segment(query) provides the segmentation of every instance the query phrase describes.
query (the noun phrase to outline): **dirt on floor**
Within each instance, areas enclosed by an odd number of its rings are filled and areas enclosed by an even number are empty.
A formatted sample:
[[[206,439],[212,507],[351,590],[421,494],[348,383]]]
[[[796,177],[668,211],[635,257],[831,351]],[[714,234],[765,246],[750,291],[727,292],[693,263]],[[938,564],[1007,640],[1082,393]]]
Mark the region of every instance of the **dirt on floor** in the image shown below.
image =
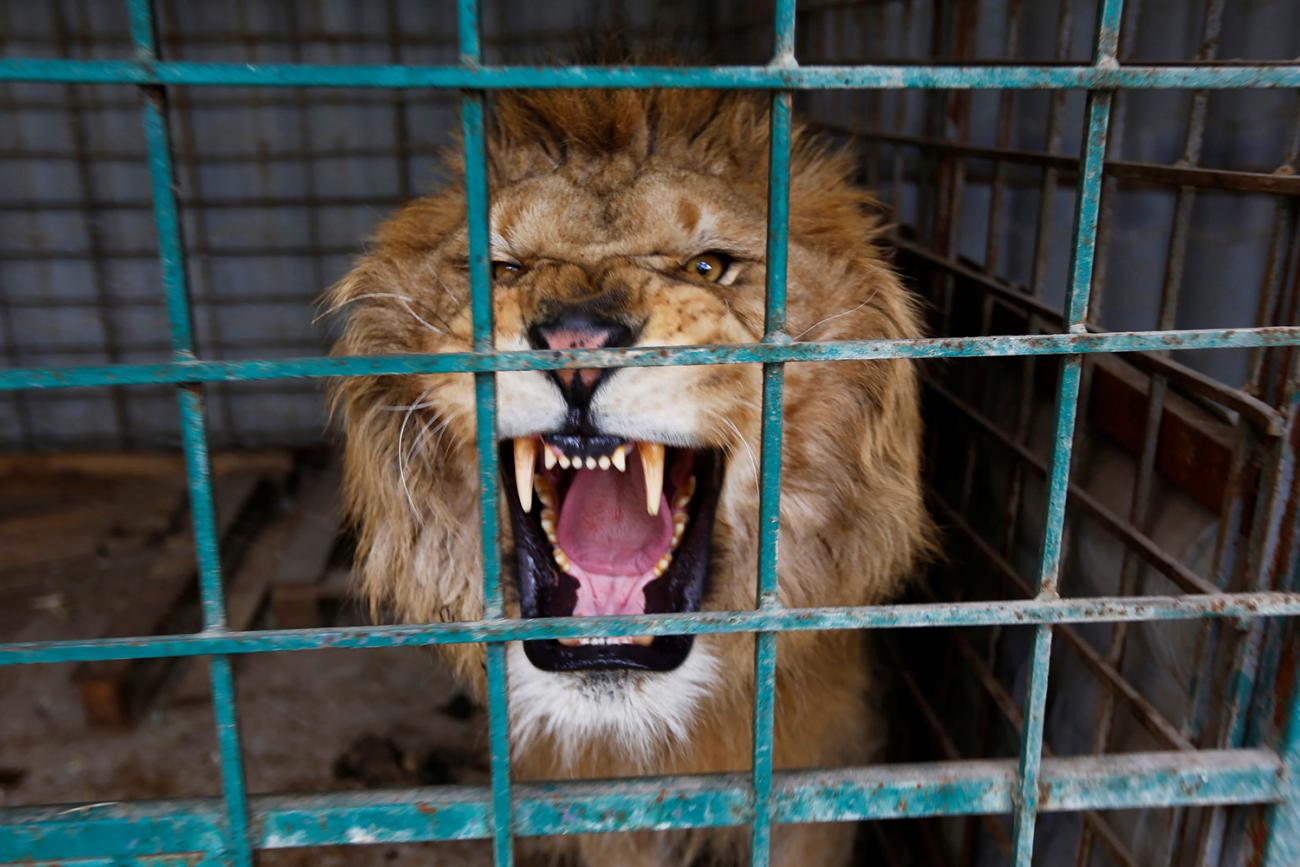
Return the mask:
[[[307,793],[486,781],[486,715],[459,692],[431,650],[405,649],[341,650],[245,655],[234,660],[244,767],[249,793]],[[212,706],[206,690],[207,660],[189,659],[167,664],[144,699],[132,700],[130,721],[117,726],[97,724],[88,716],[84,666],[67,664],[0,666],[0,806],[76,803],[220,795],[221,782]],[[8,473],[0,466],[0,642],[93,638],[113,633],[114,623],[149,593],[150,575],[170,532],[185,526],[186,516],[174,511],[185,498],[175,475],[140,472],[109,486],[95,473]],[[258,863],[269,867],[353,865],[473,865],[490,863],[490,846],[483,842],[389,846],[359,846],[262,852]],[[356,604],[345,604],[329,616],[333,624],[362,623]],[[248,628],[275,626],[270,607],[263,598]]]

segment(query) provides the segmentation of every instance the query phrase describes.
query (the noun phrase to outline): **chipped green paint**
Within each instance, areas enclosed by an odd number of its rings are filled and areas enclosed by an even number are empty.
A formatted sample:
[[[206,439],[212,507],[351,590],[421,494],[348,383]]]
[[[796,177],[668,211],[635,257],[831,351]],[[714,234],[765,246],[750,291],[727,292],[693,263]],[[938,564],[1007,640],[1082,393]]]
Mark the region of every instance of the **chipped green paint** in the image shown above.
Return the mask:
[[[876,89],[1219,89],[1300,87],[1300,67],[1289,65],[1113,66],[943,66],[921,65],[653,67],[536,67],[249,64],[175,62],[140,63],[127,60],[63,60],[12,58],[0,61],[0,81],[175,86],[272,87],[416,89],[661,88],[773,90]]]
[[[288,652],[346,648],[367,649],[575,637],[686,634],[729,634],[769,630],[776,632],[855,629],[901,629],[938,627],[1193,620],[1300,616],[1300,592],[1203,595],[1045,599],[745,611],[489,620],[397,626],[344,627],[306,630],[269,630],[93,639],[0,643],[0,666],[176,656]]]
[[[773,816],[776,823],[1010,813],[1017,771],[1013,760],[975,760],[914,765],[894,765],[773,773]],[[1041,769],[1042,810],[1129,809],[1154,806],[1276,802],[1282,795],[1279,758],[1267,750],[1196,751],[1046,759]],[[387,792],[344,792],[308,795],[253,796],[250,803],[252,838],[256,849],[490,838],[490,787],[447,786]],[[515,829],[521,835],[736,826],[752,821],[751,787],[747,774],[729,774],[515,785]],[[219,799],[203,799],[7,809],[0,812],[0,852],[36,860],[89,857],[144,858],[154,854],[193,850],[214,851],[223,844],[222,807]]]
[[[949,358],[1112,353],[1300,345],[1300,326],[1281,327],[1029,335],[1003,335],[963,338],[930,338],[693,346],[451,353],[428,355],[359,356],[237,361],[191,361],[151,364],[0,370],[0,391],[42,388],[68,388],[172,383],[195,383],[359,376],[563,369],[582,367],[651,367],[684,365],[850,361],[898,358]]]

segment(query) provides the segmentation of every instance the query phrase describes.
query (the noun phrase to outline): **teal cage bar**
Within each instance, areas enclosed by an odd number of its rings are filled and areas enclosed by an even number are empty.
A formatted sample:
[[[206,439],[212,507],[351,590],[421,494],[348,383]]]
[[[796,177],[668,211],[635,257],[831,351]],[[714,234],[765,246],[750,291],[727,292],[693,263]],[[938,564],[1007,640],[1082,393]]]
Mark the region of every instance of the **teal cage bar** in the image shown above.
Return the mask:
[[[776,0],[770,64],[706,68],[484,66],[476,0],[457,0],[459,64],[448,66],[345,66],[194,63],[160,58],[151,0],[127,0],[134,57],[114,60],[0,59],[1,81],[135,85],[140,91],[172,355],[165,363],[0,369],[0,391],[167,384],[176,386],[198,561],[204,628],[186,635],[0,644],[0,665],[177,656],[209,655],[223,798],[0,809],[0,861],[106,865],[171,863],[169,855],[197,853],[186,863],[252,865],[257,850],[294,846],[487,838],[499,866],[513,863],[513,839],[518,836],[745,825],[752,829],[752,864],[768,864],[772,823],[950,816],[1010,816],[1010,861],[1030,865],[1040,812],[1208,806],[1219,824],[1226,805],[1263,804],[1270,811],[1264,864],[1279,867],[1300,863],[1300,681],[1290,689],[1285,735],[1275,750],[1258,744],[1244,723],[1260,677],[1277,669],[1279,641],[1267,639],[1261,621],[1300,615],[1300,599],[1287,575],[1264,580],[1272,565],[1257,559],[1247,591],[1229,592],[1164,560],[1161,565],[1185,594],[1067,598],[1059,592],[1072,450],[1089,354],[1300,346],[1300,326],[1176,329],[1168,315],[1154,331],[1103,331],[1088,316],[1108,172],[1108,139],[1118,93],[1152,89],[1233,90],[1300,87],[1300,63],[1135,66],[1121,62],[1123,0],[1101,0],[1088,64],[996,65],[798,65],[795,54],[796,0]],[[168,125],[167,96],[175,88],[229,85],[268,88],[458,89],[467,186],[474,352],[431,356],[221,361],[196,356]],[[763,341],[750,345],[497,353],[493,348],[483,101],[491,90],[522,87],[575,88],[677,87],[769,90],[771,117],[766,309]],[[785,277],[791,110],[795,92],[941,90],[1087,91],[1080,159],[1057,161],[1052,169],[1077,175],[1072,250],[1063,315],[1041,305],[1033,313],[1058,332],[888,341],[805,342],[786,332]],[[246,632],[226,629],[202,384],[422,372],[474,372],[486,609],[481,622]],[[763,367],[759,569],[755,607],[751,611],[521,621],[505,618],[497,548],[496,370],[759,362]],[[782,609],[777,600],[783,365],[790,362],[893,358],[1034,358],[1060,359],[1054,425],[1037,580],[1021,599],[907,604],[835,609]],[[243,653],[485,642],[489,691],[490,784],[388,792],[249,797],[245,789],[230,657]],[[714,632],[756,632],[753,773],[538,784],[511,784],[503,642],[531,638]],[[1025,626],[1034,628],[1028,686],[1022,707],[1018,760],[966,760],[793,772],[773,771],[772,736],[777,633],[794,630]],[[1171,751],[1062,758],[1044,755],[1045,709],[1053,641],[1068,624],[1174,621],[1228,622],[1245,634],[1236,658],[1232,724],[1219,749],[1194,749],[1180,732],[1167,733]],[[1235,408],[1267,429],[1276,446],[1260,474],[1259,546],[1268,553],[1291,531],[1284,509],[1295,482],[1293,445],[1300,405],[1293,359],[1281,409],[1242,399]],[[1158,382],[1189,378],[1154,355]],[[965,266],[950,256],[937,263],[960,277]],[[897,143],[952,149],[961,145],[901,140]],[[1093,823],[1085,831],[1104,843],[1105,827]]]

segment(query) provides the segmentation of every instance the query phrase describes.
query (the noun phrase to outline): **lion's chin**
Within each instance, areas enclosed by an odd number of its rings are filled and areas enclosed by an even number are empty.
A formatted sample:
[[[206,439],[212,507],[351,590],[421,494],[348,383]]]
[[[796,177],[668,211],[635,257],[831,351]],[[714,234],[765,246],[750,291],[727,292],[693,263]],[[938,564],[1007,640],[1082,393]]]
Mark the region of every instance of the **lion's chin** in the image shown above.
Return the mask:
[[[507,484],[521,614],[525,617],[585,616],[698,611],[707,589],[713,522],[723,477],[723,458],[721,450],[685,448],[599,435],[543,434],[518,438],[502,446],[501,465]],[[539,670],[557,672],[604,670],[670,671],[681,665],[692,651],[693,636],[674,635],[524,641],[526,658]]]

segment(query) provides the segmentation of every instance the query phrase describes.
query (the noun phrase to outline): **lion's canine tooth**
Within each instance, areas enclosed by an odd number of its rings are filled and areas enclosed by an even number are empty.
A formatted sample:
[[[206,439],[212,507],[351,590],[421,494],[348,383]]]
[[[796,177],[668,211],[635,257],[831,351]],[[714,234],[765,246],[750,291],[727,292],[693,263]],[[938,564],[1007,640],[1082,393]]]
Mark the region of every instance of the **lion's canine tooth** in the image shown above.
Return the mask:
[[[514,453],[515,479],[518,494],[524,513],[530,512],[532,504],[534,469],[538,445],[538,441],[532,437],[520,437],[514,439]]]
[[[543,458],[545,468],[549,470],[554,468],[557,463],[556,455],[553,449],[549,446],[543,445]]]
[[[660,443],[639,442],[638,448],[642,463],[644,474],[647,512],[652,516],[658,514],[662,497],[663,478],[665,455],[665,446]]]
[[[622,472],[626,470],[626,453],[624,445],[620,445],[613,451],[611,462],[618,471]]]
[[[611,463],[609,456],[602,456],[598,458],[597,463],[601,470],[609,470]]]

